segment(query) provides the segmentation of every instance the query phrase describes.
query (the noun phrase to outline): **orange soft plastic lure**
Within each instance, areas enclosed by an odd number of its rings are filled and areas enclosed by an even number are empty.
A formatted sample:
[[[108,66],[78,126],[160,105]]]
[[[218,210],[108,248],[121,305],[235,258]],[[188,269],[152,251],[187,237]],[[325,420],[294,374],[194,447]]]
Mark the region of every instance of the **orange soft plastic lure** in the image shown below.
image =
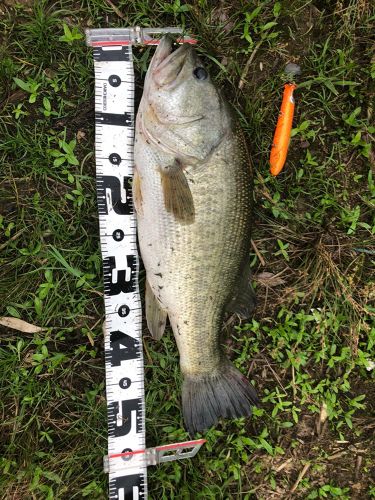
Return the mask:
[[[279,174],[283,168],[286,160],[289,145],[292,126],[295,104],[293,93],[297,86],[293,83],[286,83],[284,86],[284,90],[280,113],[277,123],[270,155],[270,173],[275,176]]]

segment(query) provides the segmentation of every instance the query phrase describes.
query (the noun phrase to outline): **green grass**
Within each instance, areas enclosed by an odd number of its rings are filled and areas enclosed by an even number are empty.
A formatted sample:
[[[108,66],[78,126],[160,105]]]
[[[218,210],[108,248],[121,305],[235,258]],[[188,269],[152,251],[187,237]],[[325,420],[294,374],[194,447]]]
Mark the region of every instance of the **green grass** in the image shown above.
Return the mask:
[[[269,499],[286,498],[291,491],[296,498],[375,498],[375,456],[372,445],[375,426],[375,388],[372,364],[375,360],[374,291],[374,154],[370,147],[375,135],[373,105],[375,70],[371,32],[375,17],[369,1],[232,2],[140,0],[116,2],[121,18],[105,0],[17,1],[0,5],[0,250],[1,316],[12,316],[46,328],[34,335],[0,327],[0,494],[3,499],[34,498],[62,499],[106,497],[107,479],[102,470],[102,457],[106,452],[106,415],[102,323],[104,315],[95,189],[93,67],[90,50],[84,45],[84,27],[182,25],[200,39],[199,47],[217,83],[236,110],[247,137],[255,168],[255,208],[253,241],[257,251],[250,256],[259,303],[252,319],[239,325],[235,318],[227,327],[229,356],[255,385],[263,402],[252,418],[222,423],[207,433],[207,443],[194,459],[149,469],[150,499]],[[145,331],[147,442],[150,446],[187,439],[181,418],[178,355],[171,333],[156,344]],[[291,60],[302,67],[291,146],[286,167],[276,180],[269,175],[267,162],[282,91],[284,65]],[[134,49],[137,85],[140,89],[153,49]]]

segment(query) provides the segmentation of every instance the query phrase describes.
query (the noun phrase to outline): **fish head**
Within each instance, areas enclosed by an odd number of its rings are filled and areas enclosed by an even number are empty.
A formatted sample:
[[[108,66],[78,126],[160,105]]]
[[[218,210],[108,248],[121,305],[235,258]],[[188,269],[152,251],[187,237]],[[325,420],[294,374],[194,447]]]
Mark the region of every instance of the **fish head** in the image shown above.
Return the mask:
[[[210,79],[210,75],[194,49],[190,44],[183,44],[176,50],[172,51],[172,42],[168,37],[164,37],[160,42],[148,69],[140,112],[141,128],[147,137],[156,145],[167,152],[172,153],[183,162],[193,164],[206,159],[218,145],[229,130],[231,125],[230,114],[226,105],[220,94]]]

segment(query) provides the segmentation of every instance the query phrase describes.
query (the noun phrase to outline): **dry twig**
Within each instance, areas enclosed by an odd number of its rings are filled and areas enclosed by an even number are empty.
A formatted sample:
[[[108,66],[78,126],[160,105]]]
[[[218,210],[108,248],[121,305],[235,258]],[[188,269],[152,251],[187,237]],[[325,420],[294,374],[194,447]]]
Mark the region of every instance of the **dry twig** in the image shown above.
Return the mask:
[[[117,6],[113,4],[114,3],[110,0],[106,0],[107,4],[111,7],[116,14],[116,15],[122,19],[126,18],[125,17],[123,13],[119,10]]]
[[[251,243],[252,247],[258,258],[262,266],[265,266],[266,264],[266,263],[263,257],[259,251],[254,241],[251,238]]]
[[[249,71],[249,69],[254,58],[258,50],[262,43],[262,40],[258,42],[258,43],[255,47],[250,57],[247,62],[241,75],[240,80],[238,86],[239,89],[242,89],[246,81],[246,77]]]
[[[299,475],[296,481],[292,487],[290,491],[290,493],[294,493],[298,486],[301,481],[310,467],[310,462],[306,463]]]

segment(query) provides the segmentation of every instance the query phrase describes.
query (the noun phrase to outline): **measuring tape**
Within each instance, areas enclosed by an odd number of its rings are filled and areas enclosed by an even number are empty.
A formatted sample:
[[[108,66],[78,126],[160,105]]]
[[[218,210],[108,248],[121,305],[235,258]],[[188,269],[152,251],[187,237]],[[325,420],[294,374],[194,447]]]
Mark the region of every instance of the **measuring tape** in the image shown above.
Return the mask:
[[[136,220],[132,200],[132,190],[134,134],[134,77],[132,51],[132,44],[159,44],[154,35],[164,33],[182,33],[179,28],[148,29],[132,28],[86,30],[87,44],[93,47],[95,78],[95,124],[97,202],[99,214],[100,242],[103,261],[105,312],[105,357],[108,424],[108,454],[104,459],[104,469],[109,475],[109,498],[123,500],[143,499],[147,497],[147,466],[178,459],[193,457],[205,441],[204,439],[155,447],[146,449],[144,374],[142,342],[142,313],[138,281],[139,260],[136,242]],[[182,37],[177,41],[195,43],[192,38]]]

